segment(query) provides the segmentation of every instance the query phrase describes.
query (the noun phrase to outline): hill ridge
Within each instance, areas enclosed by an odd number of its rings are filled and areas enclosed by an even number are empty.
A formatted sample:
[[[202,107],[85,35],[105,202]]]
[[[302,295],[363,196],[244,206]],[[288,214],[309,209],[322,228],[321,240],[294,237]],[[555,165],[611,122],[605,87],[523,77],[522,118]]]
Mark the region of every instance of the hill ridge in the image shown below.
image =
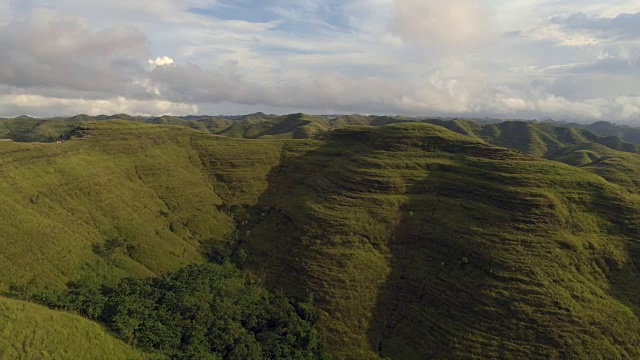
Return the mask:
[[[312,139],[272,138],[248,139],[219,136],[182,126],[145,124],[123,121],[99,121],[80,124],[76,136],[63,144],[0,143],[0,201],[5,205],[0,228],[1,258],[2,286],[19,285],[63,287],[65,282],[93,276],[108,282],[127,276],[150,277],[205,260],[206,246],[229,245],[231,256],[256,281],[298,300],[312,297],[319,310],[319,329],[336,359],[427,358],[634,358],[638,354],[640,271],[636,265],[640,255],[640,200],[634,178],[638,154],[617,151],[596,143],[576,141],[556,154],[577,167],[492,144],[481,138],[482,127],[457,121],[459,133],[434,124],[405,122],[376,127],[361,125],[325,132]],[[293,115],[292,123],[323,124],[324,119]],[[580,164],[580,156],[597,161]]]

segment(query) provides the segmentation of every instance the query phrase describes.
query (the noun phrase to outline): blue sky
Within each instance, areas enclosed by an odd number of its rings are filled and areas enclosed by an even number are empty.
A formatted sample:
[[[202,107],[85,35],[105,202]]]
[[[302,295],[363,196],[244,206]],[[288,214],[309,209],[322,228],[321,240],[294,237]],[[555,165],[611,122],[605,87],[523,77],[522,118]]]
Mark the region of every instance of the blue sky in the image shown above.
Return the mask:
[[[263,0],[159,0],[155,1],[113,0],[106,3],[76,0],[0,0],[0,116],[30,115],[41,116],[122,112],[149,115],[172,114],[233,114],[260,111],[268,112],[353,113],[549,119],[584,121],[608,120],[624,123],[640,123],[640,1],[471,0]]]

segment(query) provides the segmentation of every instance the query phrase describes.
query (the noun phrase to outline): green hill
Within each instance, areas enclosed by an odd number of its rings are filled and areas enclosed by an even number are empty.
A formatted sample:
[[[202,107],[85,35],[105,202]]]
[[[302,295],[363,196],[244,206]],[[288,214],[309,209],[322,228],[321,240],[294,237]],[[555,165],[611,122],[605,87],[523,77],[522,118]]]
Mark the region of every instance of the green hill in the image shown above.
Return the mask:
[[[16,294],[80,279],[114,283],[124,276],[151,277],[171,272],[194,262],[204,262],[208,248],[225,245],[252,280],[301,301],[312,297],[319,312],[318,329],[336,359],[350,359],[635,358],[640,357],[639,278],[640,199],[635,181],[640,155],[627,151],[625,143],[610,142],[587,131],[524,123],[484,125],[460,121],[437,125],[356,117],[339,119],[346,128],[329,131],[337,121],[297,114],[278,119],[227,120],[256,122],[236,127],[229,135],[256,139],[231,138],[183,127],[108,120],[78,123],[71,140],[62,144],[0,143],[0,259],[0,285]],[[353,123],[387,122],[402,122],[381,126],[347,126]]]
[[[544,358],[637,356],[637,302],[632,294],[638,283],[632,280],[638,271],[633,262],[640,210],[636,197],[584,170],[523,155],[429,125],[409,124],[378,128],[362,128],[334,132],[331,140],[319,149],[285,161],[272,175],[271,185],[257,206],[271,210],[251,229],[244,245],[255,273],[266,275],[269,282],[294,294],[312,292],[319,307],[325,311],[322,321],[328,339],[339,358],[377,358],[376,354],[402,359],[447,358]]]
[[[200,156],[191,146],[191,137],[195,132],[187,128],[159,127],[123,122],[84,127],[77,135],[85,137],[59,144],[0,143],[0,194],[2,221],[0,225],[0,271],[4,274],[0,280],[0,288],[24,284],[62,284],[86,276],[114,280],[128,275],[150,276],[172,270],[201,259],[201,243],[224,239],[233,229],[232,219],[217,208],[223,203],[213,190],[212,182],[203,174]]]
[[[472,121],[464,120],[445,121],[441,120],[426,120],[427,122],[439,125],[459,133],[496,145],[510,148],[539,157],[562,162],[573,166],[577,166],[601,176],[615,184],[623,185],[627,190],[637,193],[640,189],[640,159],[637,155],[640,151],[638,145],[625,142],[618,136],[600,136],[588,130],[556,125],[552,124],[520,121],[509,121],[496,124],[481,125]]]
[[[481,125],[469,120],[456,120],[452,121],[436,120],[427,120],[427,122],[442,126],[459,133],[482,139],[487,142],[496,145],[515,149],[538,157],[553,158],[557,152],[564,150],[568,146],[572,146],[588,142],[603,145],[615,150],[636,153],[640,152],[638,146],[624,141],[617,136],[599,136],[589,130],[543,123],[519,121],[508,121],[496,124]]]
[[[71,119],[65,120],[54,120],[24,119],[16,118],[18,119],[0,119],[0,139],[9,139],[21,142],[54,142],[63,139],[67,139],[72,131],[76,128],[77,122]]]
[[[582,141],[593,141],[621,151],[638,152],[638,147],[633,144],[640,144],[640,130],[636,128],[602,121],[591,124],[553,122],[547,123],[513,120],[504,121],[487,119],[476,119],[470,120],[460,119],[422,118],[379,116],[348,115],[334,116],[312,116],[304,114],[294,114],[282,116],[256,113],[242,116],[171,116],[151,117],[131,116],[124,114],[89,116],[83,114],[65,118],[38,119],[25,116],[12,119],[0,119],[0,137],[22,142],[50,142],[66,138],[82,123],[100,121],[122,120],[141,123],[184,126],[218,135],[242,138],[276,137],[281,138],[314,138],[330,130],[344,128],[350,126],[380,126],[411,122],[432,123],[462,134],[481,138],[491,143],[513,148],[539,156],[547,154],[568,143],[572,144]]]
[[[49,359],[53,360],[78,359],[141,359],[147,358],[110,335],[98,325],[78,316],[52,310],[32,304],[0,297],[0,359]]]
[[[640,128],[624,125],[619,125],[604,121],[600,121],[590,124],[573,123],[563,124],[565,126],[587,129],[601,136],[613,137],[617,137],[628,143],[636,144],[640,144]]]

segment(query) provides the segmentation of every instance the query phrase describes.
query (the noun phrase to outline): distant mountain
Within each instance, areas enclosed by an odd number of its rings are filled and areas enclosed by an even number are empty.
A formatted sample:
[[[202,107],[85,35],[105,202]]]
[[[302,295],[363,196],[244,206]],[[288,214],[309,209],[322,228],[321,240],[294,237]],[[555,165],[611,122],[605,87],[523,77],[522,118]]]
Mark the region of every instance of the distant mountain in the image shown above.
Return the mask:
[[[439,125],[462,134],[479,138],[496,145],[512,148],[540,157],[553,158],[555,153],[568,147],[587,142],[591,142],[603,145],[615,150],[636,153],[640,152],[640,146],[626,142],[618,136],[601,136],[589,130],[567,126],[561,126],[545,123],[518,121],[507,121],[496,124],[480,125],[472,121],[466,120],[443,121],[439,120],[425,120],[427,122]]]
[[[572,132],[578,137],[591,136],[585,133],[578,134],[575,129],[584,129],[605,138],[610,142],[607,146],[626,147],[623,151],[634,151],[630,146],[622,143],[640,144],[640,128],[617,125],[607,122],[598,122],[588,125],[576,123],[523,121],[519,120],[434,118],[389,116],[337,115],[312,116],[298,113],[299,118],[313,119],[320,127],[308,133],[303,131],[294,135],[292,126],[279,123],[291,121],[291,115],[284,116],[270,115],[260,112],[252,114],[229,116],[209,116],[205,115],[145,117],[124,114],[91,116],[83,114],[65,118],[37,119],[25,116],[13,119],[3,119],[8,133],[13,125],[24,129],[26,124],[54,122],[53,128],[60,127],[63,122],[66,129],[45,136],[36,134],[31,137],[22,136],[23,140],[17,135],[15,141],[50,141],[57,136],[63,139],[68,133],[67,129],[82,122],[117,120],[123,120],[143,123],[186,126],[219,135],[246,138],[258,138],[264,136],[292,137],[317,136],[330,130],[357,125],[380,126],[397,123],[414,122],[423,122],[437,124],[467,135],[472,134],[493,143],[503,143],[509,147],[508,139],[511,135],[528,136],[525,134],[515,134],[519,131],[530,132],[538,132],[538,135],[531,133],[532,137],[543,135],[542,142],[551,141],[547,146],[554,142],[562,143],[564,139],[557,139],[557,135],[547,136],[549,131],[564,131],[559,129],[573,128]],[[507,130],[501,137],[492,138],[491,133],[504,130],[508,125],[517,129]],[[485,129],[483,134],[473,133],[478,129]],[[20,120],[19,125],[5,120]],[[523,144],[515,140],[519,147],[523,150]],[[4,137],[0,131],[0,138]]]
[[[634,144],[640,144],[640,128],[626,125],[619,125],[604,121],[600,121],[589,125],[576,123],[569,123],[567,126],[587,129],[601,136],[613,136],[618,137],[624,141]]]

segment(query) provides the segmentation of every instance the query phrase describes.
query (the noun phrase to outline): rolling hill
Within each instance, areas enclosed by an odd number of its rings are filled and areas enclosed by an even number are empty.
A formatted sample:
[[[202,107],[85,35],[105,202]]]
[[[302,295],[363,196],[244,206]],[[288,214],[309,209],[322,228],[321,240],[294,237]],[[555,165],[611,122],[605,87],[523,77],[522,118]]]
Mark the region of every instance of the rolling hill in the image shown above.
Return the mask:
[[[124,344],[123,342],[114,338],[98,325],[76,315],[50,310],[41,306],[0,297],[0,359],[49,359],[53,360],[76,359],[117,359],[128,360],[137,359],[141,360],[150,358]]]
[[[206,259],[206,249],[213,244],[226,245],[251,280],[297,300],[312,298],[317,309],[319,330],[335,359],[640,358],[640,303],[636,295],[640,287],[640,199],[635,181],[640,157],[630,146],[583,130],[526,123],[480,125],[463,121],[448,123],[412,123],[405,119],[356,116],[330,119],[296,114],[280,119],[239,119],[243,124],[224,136],[184,126],[108,120],[78,122],[68,141],[60,144],[0,142],[0,201],[3,220],[0,224],[0,283],[4,291],[17,295],[86,278],[110,284],[124,277],[155,277]]]

